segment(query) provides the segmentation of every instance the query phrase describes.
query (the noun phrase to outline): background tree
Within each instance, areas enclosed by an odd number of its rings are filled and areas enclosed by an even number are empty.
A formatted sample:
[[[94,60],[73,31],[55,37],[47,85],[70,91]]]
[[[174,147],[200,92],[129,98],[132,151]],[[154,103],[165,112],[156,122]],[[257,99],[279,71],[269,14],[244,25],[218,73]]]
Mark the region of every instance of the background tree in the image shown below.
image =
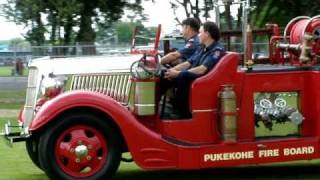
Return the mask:
[[[109,43],[117,44],[122,45],[130,45],[131,43],[132,38],[134,29],[136,26],[138,29],[138,37],[136,41],[137,44],[142,44],[147,45],[151,40],[151,39],[155,37],[156,29],[157,31],[156,27],[149,27],[147,28],[143,26],[142,22],[138,21],[139,22],[124,22],[120,21],[115,23],[114,23],[112,27],[110,27],[107,29],[102,28],[98,30],[97,37],[97,41],[104,44]]]
[[[144,14],[142,6],[138,4],[128,4],[124,10],[126,12],[123,17],[128,20],[126,21],[118,21],[111,24],[101,23],[99,23],[97,27],[96,40],[101,43],[105,43],[111,40],[115,43],[125,44],[127,45],[132,42],[131,41],[132,37],[132,33],[135,27],[139,27],[140,30],[144,30],[145,28],[142,23],[148,20],[148,15]]]
[[[221,18],[224,18],[220,21],[225,23],[227,25],[223,25],[224,30],[231,30],[238,26],[234,26],[233,23],[234,18],[231,15],[231,10],[230,8],[232,1],[212,0],[170,0],[171,7],[175,16],[175,19],[178,24],[181,24],[181,20],[188,17],[193,17],[199,20],[200,22],[209,20],[214,21],[212,18],[211,14],[214,14],[214,4],[216,4],[219,2],[220,5],[224,4],[224,12],[221,13]],[[183,9],[184,15],[183,17],[178,17],[177,11],[180,9]]]
[[[62,44],[66,45],[71,43],[74,41],[87,44],[91,44],[95,43],[96,33],[95,27],[100,26],[110,27],[112,23],[120,19],[126,8],[131,9],[136,13],[142,13],[143,9],[141,6],[141,0],[7,0],[7,3],[1,8],[3,16],[12,21],[24,26],[29,29],[25,36],[26,39],[33,45],[43,45],[46,41],[45,36],[49,34],[51,44]]]
[[[262,1],[260,0],[256,0],[252,2],[254,9],[251,14],[251,23],[256,27],[263,27],[267,22],[271,22],[276,23],[283,27],[294,17],[304,15],[308,16],[312,16],[320,14],[320,4],[318,1],[312,0],[296,1],[298,0],[268,0]]]
[[[185,14],[185,18],[193,17],[197,19],[201,22],[201,17],[200,13],[202,8],[205,9],[205,7],[200,7],[200,1],[207,1],[205,0],[171,0],[170,2],[171,8],[172,8],[175,15],[175,19],[179,25],[180,24],[182,20],[178,17],[176,12],[179,7],[183,8]]]
[[[42,0],[7,0],[7,4],[4,5],[2,9],[3,13],[3,14],[7,19],[26,26],[26,27],[30,27],[25,36],[25,37],[31,44],[36,45],[40,45],[44,43],[45,42],[45,38],[44,33],[45,35],[46,30],[41,18],[41,12],[43,11],[44,7]]]
[[[286,25],[291,19],[297,16],[305,15],[309,16],[313,16],[320,13],[320,2],[313,0],[306,0],[302,1],[294,0],[250,0],[253,8],[250,12],[250,24],[256,27],[262,27],[268,22],[272,22],[277,23],[282,27]],[[225,30],[241,29],[241,22],[242,14],[241,12],[243,7],[239,6],[238,12],[236,17],[233,18],[231,10],[234,8],[230,8],[231,2],[234,2],[238,0],[170,0],[171,7],[175,16],[175,19],[178,24],[181,24],[181,20],[187,17],[194,17],[200,20],[212,20],[210,14],[213,14],[214,4],[217,3],[224,6],[222,11],[220,15],[222,24],[221,25],[224,31]],[[183,17],[179,17],[177,11],[181,10],[185,13]],[[222,9],[221,5],[219,9]]]
[[[29,48],[30,46],[30,45],[26,40],[19,38],[15,38],[13,39],[12,39],[9,41],[8,48],[16,51],[22,51]]]
[[[75,40],[74,35],[75,37],[75,31],[74,33],[73,27],[77,26],[78,22],[77,21],[77,15],[80,13],[79,10],[81,8],[81,4],[78,3],[77,0],[58,0],[60,1],[52,0],[43,0],[46,4],[46,11],[45,9],[46,14],[48,14],[47,18],[48,24],[46,25],[50,27],[49,31],[50,33],[50,44],[64,45],[68,45],[73,44]]]

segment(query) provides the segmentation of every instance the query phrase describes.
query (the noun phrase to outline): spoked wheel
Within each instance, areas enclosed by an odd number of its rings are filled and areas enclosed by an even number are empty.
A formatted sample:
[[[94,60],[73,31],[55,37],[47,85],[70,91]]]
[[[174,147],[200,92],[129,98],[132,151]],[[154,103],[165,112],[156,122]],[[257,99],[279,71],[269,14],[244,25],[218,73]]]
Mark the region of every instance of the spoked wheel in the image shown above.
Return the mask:
[[[59,120],[59,121],[40,138],[39,151],[39,159],[41,165],[51,179],[109,179],[115,172],[119,165],[121,156],[120,147],[120,141],[118,133],[113,126],[108,124],[103,120],[91,115],[84,114],[80,115],[76,115],[68,116]]]

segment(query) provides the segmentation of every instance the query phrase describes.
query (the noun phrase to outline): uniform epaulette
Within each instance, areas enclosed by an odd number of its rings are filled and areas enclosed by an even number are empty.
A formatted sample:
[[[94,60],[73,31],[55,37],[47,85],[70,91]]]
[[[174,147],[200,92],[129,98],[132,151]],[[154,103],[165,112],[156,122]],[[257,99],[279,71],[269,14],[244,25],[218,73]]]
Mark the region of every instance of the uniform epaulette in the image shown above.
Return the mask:
[[[224,49],[220,47],[216,47],[212,49],[212,55],[217,58],[219,58],[222,54],[223,50]]]

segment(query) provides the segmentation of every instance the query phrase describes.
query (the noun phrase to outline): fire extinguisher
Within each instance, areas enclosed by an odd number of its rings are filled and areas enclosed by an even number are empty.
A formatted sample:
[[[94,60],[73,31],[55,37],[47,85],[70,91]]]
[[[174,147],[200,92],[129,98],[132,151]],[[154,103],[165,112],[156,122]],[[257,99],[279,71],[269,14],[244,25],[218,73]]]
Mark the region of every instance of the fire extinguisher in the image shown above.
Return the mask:
[[[233,89],[233,85],[222,85],[222,90],[218,92],[220,93],[218,95],[220,99],[220,121],[221,127],[220,125],[221,130],[221,134],[222,138],[225,143],[231,143],[236,142],[237,138],[237,113],[236,98],[236,94]]]

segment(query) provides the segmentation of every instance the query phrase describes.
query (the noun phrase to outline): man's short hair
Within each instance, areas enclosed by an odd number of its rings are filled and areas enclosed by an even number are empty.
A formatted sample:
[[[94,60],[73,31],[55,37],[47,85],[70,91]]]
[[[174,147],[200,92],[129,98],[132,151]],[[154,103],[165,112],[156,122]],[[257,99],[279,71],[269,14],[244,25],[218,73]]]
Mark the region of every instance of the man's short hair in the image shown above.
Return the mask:
[[[191,27],[195,32],[199,32],[200,26],[200,22],[195,18],[188,18],[182,21],[182,25],[187,25]]]
[[[220,31],[217,25],[213,22],[207,21],[209,22],[205,22],[203,25],[203,30],[209,33],[211,37],[212,38],[216,41],[219,41],[220,37]]]

